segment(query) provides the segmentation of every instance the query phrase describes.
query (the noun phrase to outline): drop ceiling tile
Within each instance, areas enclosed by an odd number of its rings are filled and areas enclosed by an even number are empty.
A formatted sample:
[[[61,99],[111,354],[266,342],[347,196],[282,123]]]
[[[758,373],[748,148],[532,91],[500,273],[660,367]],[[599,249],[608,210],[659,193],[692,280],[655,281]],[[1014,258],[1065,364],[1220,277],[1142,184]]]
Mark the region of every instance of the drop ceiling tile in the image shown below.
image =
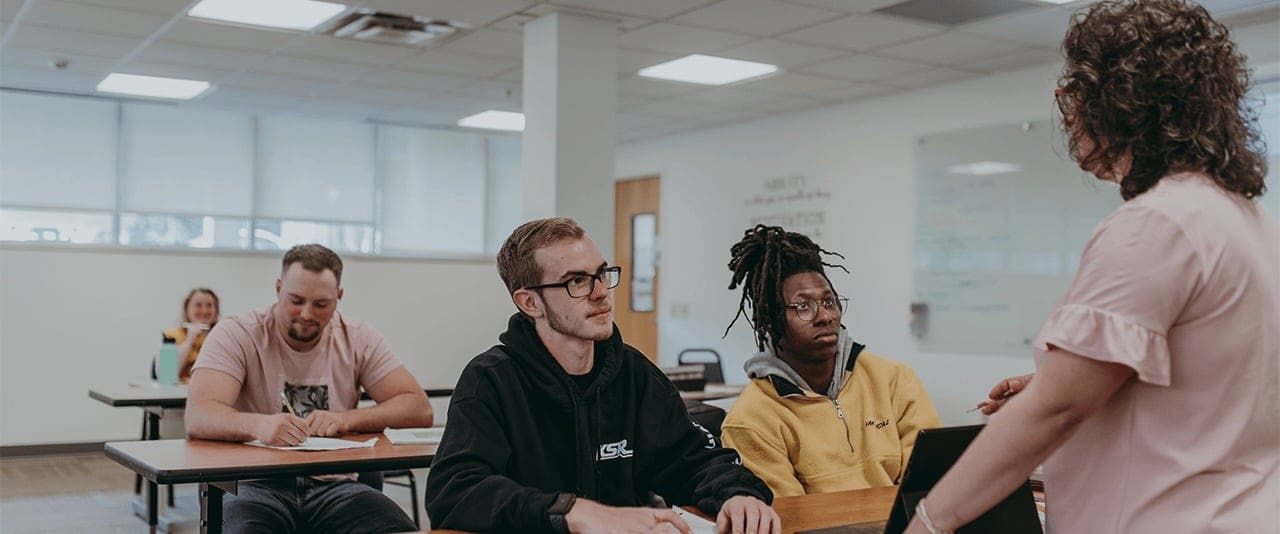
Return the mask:
[[[255,65],[248,70],[258,73],[281,75],[298,78],[325,81],[334,81],[341,82],[364,78],[376,71],[373,67],[349,63],[315,60],[276,55],[268,57],[264,62]]]
[[[256,72],[239,72],[225,80],[221,85],[239,88],[254,92],[261,92],[300,96],[307,96],[312,94],[320,85],[337,83],[303,78]]]
[[[641,69],[675,59],[682,56],[671,54],[666,54],[643,51],[625,49],[619,48],[617,51],[617,60],[618,72],[622,74],[634,74]]]
[[[447,90],[476,81],[479,79],[464,76],[414,71],[392,67],[378,70],[361,79],[360,83],[377,87],[434,92]]]
[[[841,11],[851,13],[868,13],[877,9],[901,3],[907,0],[780,0],[786,3],[803,6],[817,7]]]
[[[651,18],[628,15],[559,4],[540,3],[525,11],[524,14],[529,15],[536,19],[554,12],[558,12],[581,15],[598,19],[615,21],[620,31],[627,31],[653,23],[655,19]]]
[[[402,61],[398,66],[400,67],[431,72],[437,72],[470,76],[487,77],[496,75],[519,65],[521,61],[515,60],[462,54],[436,50],[430,50],[421,54]]]
[[[191,0],[73,0],[77,3],[100,6],[172,16],[183,12],[192,4]]]
[[[763,39],[715,52],[713,55],[737,59],[773,64],[783,68],[791,68],[832,59],[838,57],[848,55],[847,51],[797,44],[771,39]]]
[[[938,65],[945,65],[970,62],[1002,56],[1020,50],[1024,46],[1014,42],[952,32],[877,50],[878,55],[893,57]]]
[[[523,69],[522,66],[517,66],[506,71],[494,77],[493,79],[507,82],[520,83],[522,82]]]
[[[404,46],[398,46],[356,41],[324,35],[305,35],[289,42],[279,53],[297,57],[346,62],[374,66],[382,66],[391,65],[411,56],[421,53],[423,49]]]
[[[523,38],[522,34],[516,34],[483,29],[475,30],[441,46],[440,50],[521,60],[523,56]]]
[[[461,22],[471,27],[476,28],[484,26],[530,7],[534,3],[521,0],[364,0],[357,4],[390,13]]]
[[[838,89],[833,91],[816,94],[814,97],[821,100],[846,101],[884,95],[899,92],[898,88],[868,83],[858,83],[849,87]]]
[[[691,27],[668,23],[658,23],[623,34],[619,40],[619,45],[628,48],[670,53],[680,56],[697,53],[704,53],[737,45],[752,40],[752,36]]]
[[[803,72],[841,79],[860,81],[872,81],[881,80],[886,78],[930,69],[932,66],[907,61],[880,57],[874,55],[861,54],[807,66],[800,70]]]
[[[676,17],[673,22],[734,32],[765,36],[782,33],[841,16],[838,12],[828,10],[785,4],[776,0],[725,0]]]
[[[39,90],[77,94],[93,94],[95,86],[104,78],[101,74],[93,74],[82,72],[52,71],[54,70],[7,66],[0,70],[0,82],[6,87],[21,89]]]
[[[283,46],[291,40],[301,35],[299,32],[276,30],[210,22],[192,18],[185,18],[175,23],[160,39],[166,41],[223,48],[259,51],[269,51]]]
[[[0,0],[0,20],[5,21],[12,21],[16,17],[25,0]]]
[[[704,90],[674,97],[680,100],[688,101],[723,107],[738,107],[755,105],[785,97],[781,97],[772,93],[746,91],[730,87],[723,87]]]
[[[87,75],[104,75],[110,72],[117,62],[117,59],[84,54],[22,48],[10,45],[0,50],[0,64],[5,68],[19,68],[41,70],[48,70],[54,74],[61,72],[69,72]],[[64,59],[68,61],[67,66],[61,71],[55,70],[51,65],[57,59]]]
[[[52,0],[41,0],[33,3],[22,20],[23,24],[31,24],[80,31],[141,37],[148,37],[167,22],[169,17],[160,15]]]
[[[889,78],[884,82],[897,86],[916,88],[938,85],[975,77],[981,75],[979,73],[947,68],[938,68],[930,70],[903,76]]]
[[[823,92],[832,91],[849,86],[850,82],[829,79],[795,73],[785,72],[754,80],[745,81],[733,85],[733,87],[749,91],[765,92],[791,96],[806,96]]]
[[[144,61],[171,64],[181,64],[213,67],[224,70],[238,70],[254,66],[258,63],[266,60],[270,56],[261,53],[161,41],[157,41],[143,49],[136,59]]]
[[[672,96],[704,89],[709,86],[665,81],[633,76],[619,79],[617,89],[619,95],[626,96],[653,98]]]
[[[418,104],[422,99],[422,92],[380,88],[367,85],[349,84],[340,85],[336,84],[330,85],[326,84],[315,87],[309,94],[313,97],[332,100],[341,100],[388,106],[401,106]]]
[[[811,98],[794,97],[770,102],[756,108],[761,113],[771,114],[793,112],[825,106],[831,103]]]
[[[101,57],[123,57],[142,43],[141,38],[65,30],[18,24],[16,29],[11,27],[8,31],[14,32],[6,45],[35,49],[84,53]]]
[[[633,0],[553,0],[552,5],[577,7],[612,13],[656,19],[664,19],[709,3],[709,0],[645,0],[641,1]]]
[[[449,90],[450,93],[468,97],[508,101],[510,105],[519,106],[522,99],[522,88],[520,84],[504,82],[495,80],[483,80],[462,85]]]
[[[674,99],[663,99],[628,109],[630,113],[649,116],[655,116],[685,119],[697,119],[708,118],[713,119],[719,115],[723,115],[728,107],[711,106],[704,103],[683,101]]]
[[[961,32],[1015,41],[1026,44],[1056,49],[1060,45],[1075,7],[1044,7],[1034,10],[1021,11],[1008,15],[957,27]]]
[[[964,67],[993,72],[1014,70],[1032,66],[1053,63],[1060,63],[1064,60],[1059,53],[1040,49],[1024,49],[1014,53],[965,64]]]
[[[539,17],[526,13],[517,13],[519,14],[510,15],[487,26],[487,28],[491,30],[519,34],[523,34],[524,25]]]
[[[233,74],[232,72],[205,67],[179,65],[133,61],[116,68],[116,72],[141,75],[206,81],[216,84],[227,79]]]
[[[651,115],[644,115],[628,113],[617,113],[615,116],[615,125],[620,130],[631,130],[654,127],[668,121],[669,118]]]
[[[877,15],[852,15],[845,18],[825,23],[809,28],[780,35],[781,39],[822,46],[828,46],[858,51],[867,51],[943,32],[945,27],[913,22]]]

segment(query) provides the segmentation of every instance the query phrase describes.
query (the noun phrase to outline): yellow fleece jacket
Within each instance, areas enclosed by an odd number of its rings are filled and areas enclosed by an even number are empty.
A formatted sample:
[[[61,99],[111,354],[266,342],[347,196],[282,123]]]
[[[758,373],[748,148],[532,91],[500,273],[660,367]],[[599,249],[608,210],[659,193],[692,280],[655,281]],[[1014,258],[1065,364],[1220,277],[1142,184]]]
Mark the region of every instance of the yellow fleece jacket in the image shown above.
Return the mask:
[[[781,376],[770,376],[752,379],[728,414],[722,426],[723,444],[738,451],[745,466],[766,482],[776,496],[812,494],[899,484],[920,428],[940,427],[939,417],[922,384],[909,366],[862,350],[846,369],[836,400],[801,388]]]

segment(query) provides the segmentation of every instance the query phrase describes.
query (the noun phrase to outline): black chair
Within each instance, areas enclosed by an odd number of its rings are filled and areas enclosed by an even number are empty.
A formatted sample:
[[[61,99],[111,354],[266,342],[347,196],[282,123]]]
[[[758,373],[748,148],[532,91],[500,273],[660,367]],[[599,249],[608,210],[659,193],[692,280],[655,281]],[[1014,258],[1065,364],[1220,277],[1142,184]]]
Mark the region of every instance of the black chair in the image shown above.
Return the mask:
[[[416,477],[410,469],[387,471],[382,472],[384,483],[408,488],[411,495],[412,513],[415,526],[420,529],[421,528],[420,519],[418,492],[416,481]],[[392,480],[406,477],[407,481]]]
[[[716,350],[709,348],[691,348],[680,351],[677,358],[678,365],[697,365],[699,364],[704,366],[704,376],[707,383],[724,384],[724,379],[721,356]],[[686,358],[686,355],[701,353],[710,354],[710,360],[706,357],[690,358]]]

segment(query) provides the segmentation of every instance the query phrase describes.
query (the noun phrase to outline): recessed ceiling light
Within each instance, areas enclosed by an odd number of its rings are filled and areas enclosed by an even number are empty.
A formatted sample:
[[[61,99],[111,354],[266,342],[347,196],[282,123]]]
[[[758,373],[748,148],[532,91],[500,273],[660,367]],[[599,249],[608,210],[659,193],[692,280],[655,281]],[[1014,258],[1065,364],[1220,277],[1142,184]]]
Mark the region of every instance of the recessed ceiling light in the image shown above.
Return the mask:
[[[206,81],[181,79],[149,76],[118,73],[111,73],[96,85],[96,90],[102,92],[158,98],[189,100],[207,91],[212,85]]]
[[[188,16],[252,25],[297,30],[308,30],[319,25],[347,9],[345,5],[335,3],[312,0],[202,0],[188,11]]]
[[[952,165],[946,170],[952,174],[982,176],[1008,173],[1022,171],[1022,166],[1013,163],[989,161],[981,161],[972,163]]]
[[[457,124],[464,127],[512,131],[523,131],[525,127],[525,116],[521,113],[492,110],[489,110],[460,119]]]
[[[641,69],[638,74],[645,77],[707,85],[723,85],[770,74],[779,71],[776,65],[697,54],[681,58]]]

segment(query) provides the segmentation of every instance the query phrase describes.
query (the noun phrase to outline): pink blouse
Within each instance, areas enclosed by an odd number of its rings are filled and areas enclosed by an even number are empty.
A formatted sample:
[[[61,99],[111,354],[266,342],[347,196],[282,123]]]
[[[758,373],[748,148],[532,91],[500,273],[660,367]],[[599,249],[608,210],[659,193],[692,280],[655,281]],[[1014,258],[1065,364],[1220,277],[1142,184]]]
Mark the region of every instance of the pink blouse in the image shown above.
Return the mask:
[[[1045,465],[1048,526],[1056,533],[1280,532],[1280,229],[1280,225],[1254,202],[1218,188],[1207,176],[1187,173],[1166,177],[1149,191],[1125,203],[1098,225],[1084,251],[1076,279],[1036,336],[1037,362],[1054,346],[1093,359],[1127,365],[1137,377],[1122,387],[1100,412],[1084,422]]]

